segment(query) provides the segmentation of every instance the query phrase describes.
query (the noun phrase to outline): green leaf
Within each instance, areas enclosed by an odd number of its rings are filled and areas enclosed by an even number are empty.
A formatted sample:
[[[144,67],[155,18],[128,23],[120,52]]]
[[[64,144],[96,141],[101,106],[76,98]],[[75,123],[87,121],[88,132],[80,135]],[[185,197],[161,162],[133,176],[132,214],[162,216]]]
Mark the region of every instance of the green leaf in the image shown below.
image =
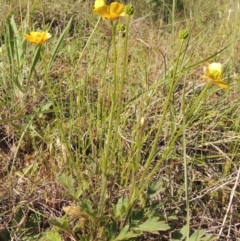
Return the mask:
[[[82,190],[80,186],[79,185],[77,189],[76,190],[74,183],[75,185],[75,181],[71,175],[69,176],[68,176],[64,174],[63,174],[59,176],[59,180],[61,185],[65,187],[71,196],[76,199],[79,199],[80,195],[81,197],[82,191]]]
[[[20,42],[19,41],[18,32],[15,21],[13,15],[10,20],[7,21],[6,32],[6,47],[8,56],[10,71],[10,76],[16,87],[22,92],[22,80],[21,76],[22,60],[22,46]],[[15,60],[17,60],[17,65]],[[15,74],[18,73],[18,75]]]
[[[117,231],[117,223],[115,222],[111,222],[113,223],[106,223],[105,228],[105,230],[108,235],[109,240],[113,240],[115,235]]]
[[[127,225],[122,229],[121,230],[118,236],[116,236],[118,237],[114,239],[114,241],[123,240],[124,240],[126,234],[129,229],[129,227],[131,226]]]
[[[128,225],[127,225],[120,231],[119,235],[112,241],[130,240],[128,239],[133,238],[140,236],[143,233],[139,232],[134,232],[130,231],[128,232],[130,226]]]
[[[127,211],[127,210],[129,203],[128,198],[121,198],[117,201],[119,202],[115,205],[113,205],[114,218],[117,219],[118,219],[124,216]]]
[[[47,233],[45,241],[47,238],[47,241],[62,241],[61,236],[58,232],[51,231]]]
[[[213,241],[217,240],[217,237],[213,235],[208,234],[210,235],[206,235],[203,239],[202,237],[202,241]]]
[[[172,234],[172,238],[171,241],[181,241],[186,237],[178,231],[176,231]]]
[[[133,232],[129,231],[131,232],[127,232],[125,235],[123,239],[117,239],[120,240],[129,240],[129,239],[141,236],[143,234],[140,232]]]
[[[19,33],[15,20],[14,21],[14,16],[12,16],[10,22],[11,25],[14,32],[15,38],[14,38],[16,54],[19,70],[20,69],[22,68],[24,58],[23,57],[23,43],[22,45],[23,40],[22,39],[19,35]]]
[[[59,219],[51,219],[50,218],[49,223],[52,225],[66,232],[72,236],[74,240],[78,240],[78,239],[72,230],[70,229],[68,221],[62,218],[57,218]]]
[[[139,231],[145,232],[149,232],[154,234],[158,234],[158,231],[165,231],[170,229],[169,225],[166,224],[165,221],[159,221],[159,218],[157,217],[152,217],[148,219],[143,223],[139,225],[140,226],[134,228],[134,230]]]
[[[203,230],[198,230],[194,233],[193,233],[189,239],[189,241],[198,241],[203,240],[201,238],[205,235],[205,231]]]
[[[65,220],[62,218],[58,218],[60,219],[50,219],[49,222],[50,224],[57,227],[62,230],[66,232],[71,233],[70,226],[69,228],[69,223]]]
[[[206,231],[204,230],[198,230],[194,232],[189,239],[189,241],[211,241],[215,239],[217,237],[215,237],[211,235],[206,235]]]
[[[8,20],[6,26],[7,31],[6,32],[6,38],[5,43],[6,41],[6,46],[8,57],[9,62],[10,66],[10,68],[11,72],[13,67],[14,61],[14,55],[15,51],[14,46],[14,32],[10,22],[10,20]]]
[[[184,240],[184,239],[187,235],[187,225],[186,225],[182,227],[180,231],[175,231],[172,236],[172,241],[180,241]]]
[[[40,54],[42,47],[41,45],[38,45],[35,47],[34,54],[32,62],[30,69],[29,75],[28,77],[29,81],[31,77],[33,72],[35,69],[36,65],[38,62],[40,58]]]
[[[157,180],[155,181],[151,184],[152,185],[148,187],[147,194],[148,198],[150,198],[150,199],[155,197],[155,196],[161,192],[165,191],[165,188],[162,188],[162,182],[161,180]]]
[[[68,32],[72,23],[73,17],[69,20],[69,21],[67,25],[60,36],[53,51],[53,53],[49,61],[48,67],[48,71],[50,70],[52,65],[53,61],[55,58],[57,54],[62,42],[64,39],[64,38]]]
[[[188,241],[211,241],[216,240],[216,237],[212,235],[206,235],[206,231],[204,230],[198,230],[192,234]],[[187,225],[184,225],[180,231],[175,231],[172,236],[172,241],[181,241],[185,239],[187,234]]]
[[[131,216],[131,226],[133,227],[138,226],[140,222],[144,217],[144,210],[142,209],[140,210],[132,211]]]

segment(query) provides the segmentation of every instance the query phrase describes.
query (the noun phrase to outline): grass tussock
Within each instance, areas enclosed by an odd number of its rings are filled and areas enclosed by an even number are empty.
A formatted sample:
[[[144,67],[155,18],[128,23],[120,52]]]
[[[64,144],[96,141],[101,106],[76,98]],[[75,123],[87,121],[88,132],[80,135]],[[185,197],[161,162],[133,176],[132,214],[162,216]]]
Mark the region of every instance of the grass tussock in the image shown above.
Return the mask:
[[[122,16],[122,5],[118,2],[111,14],[96,5],[93,15],[94,1],[3,1],[1,10],[0,29],[0,180],[0,240],[38,240],[42,241],[69,240],[107,240],[111,241],[130,240],[169,240],[176,241],[240,240],[239,223],[240,210],[239,187],[240,142],[239,31],[239,4],[233,1],[206,1],[198,0],[193,3],[186,1],[134,1],[132,6],[123,1],[126,16]],[[23,34],[36,33],[26,41]],[[52,34],[43,36],[44,31]]]

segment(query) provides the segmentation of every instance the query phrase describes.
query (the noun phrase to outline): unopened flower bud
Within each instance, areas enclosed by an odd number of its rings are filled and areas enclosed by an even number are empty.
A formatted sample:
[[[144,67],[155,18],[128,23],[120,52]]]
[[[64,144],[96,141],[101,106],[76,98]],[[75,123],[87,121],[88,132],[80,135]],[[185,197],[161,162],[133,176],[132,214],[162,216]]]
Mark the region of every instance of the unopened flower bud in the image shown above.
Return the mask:
[[[125,30],[125,25],[121,23],[120,22],[117,26],[117,30],[120,32],[124,32]]]
[[[125,6],[125,11],[124,11],[126,15],[132,15],[134,12],[134,8],[132,4],[129,4]]]
[[[184,40],[185,39],[189,36],[189,34],[188,30],[184,29],[185,30],[181,30],[179,33],[179,38]]]

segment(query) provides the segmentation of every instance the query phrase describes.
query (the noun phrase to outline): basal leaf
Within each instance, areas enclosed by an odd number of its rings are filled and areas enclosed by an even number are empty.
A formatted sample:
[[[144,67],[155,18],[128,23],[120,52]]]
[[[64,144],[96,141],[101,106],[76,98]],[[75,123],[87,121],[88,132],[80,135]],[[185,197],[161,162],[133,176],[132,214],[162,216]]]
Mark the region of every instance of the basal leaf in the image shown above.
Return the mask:
[[[198,241],[203,240],[201,238],[205,235],[205,231],[203,230],[197,230],[197,231],[193,233],[189,239],[189,241]]]
[[[69,225],[67,221],[59,218],[60,219],[50,219],[49,222],[50,224],[59,228],[60,229],[69,233],[71,233],[71,231],[69,227]]]
[[[49,241],[62,241],[61,236],[58,232],[56,232],[50,231],[52,232],[48,232],[46,236],[46,239]]]
[[[210,241],[215,240],[216,237],[215,237],[211,235],[206,235],[206,231],[204,230],[198,230],[194,232],[189,239],[189,241]]]
[[[115,241],[125,240],[124,239],[126,234],[129,229],[129,225],[127,225],[122,229],[121,230],[119,234],[114,240]]]
[[[148,232],[156,234],[159,232],[157,231],[165,231],[169,229],[170,229],[169,225],[164,222],[166,221],[159,221],[159,218],[157,217],[152,217],[148,219],[143,223],[133,229],[137,231]]]
[[[129,229],[129,225],[127,225],[120,231],[119,235],[112,241],[116,241],[129,240],[130,238],[134,238],[139,236],[143,233],[139,232],[136,232],[128,231]]]
[[[74,183],[75,185],[75,181],[74,178],[71,176],[72,175],[68,176],[64,174],[63,174],[59,176],[59,180],[61,184],[62,185],[66,188],[69,193],[73,198],[78,199],[82,193],[82,188],[81,190],[80,186],[79,186],[76,191],[76,189]]]
[[[128,204],[129,204],[128,199],[129,198],[120,198],[117,203],[116,205],[113,205],[113,209],[115,218],[118,218],[124,216],[127,210]]]

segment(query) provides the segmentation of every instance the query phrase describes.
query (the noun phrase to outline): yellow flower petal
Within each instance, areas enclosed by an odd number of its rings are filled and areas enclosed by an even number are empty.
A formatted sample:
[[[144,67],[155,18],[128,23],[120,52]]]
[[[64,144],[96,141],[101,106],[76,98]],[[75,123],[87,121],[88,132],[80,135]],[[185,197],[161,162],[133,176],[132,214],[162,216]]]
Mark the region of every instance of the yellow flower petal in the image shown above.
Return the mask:
[[[204,74],[202,77],[204,80],[225,89],[229,89],[229,85],[223,81],[222,74],[222,64],[220,63],[212,63],[208,65],[208,68],[205,67],[203,68]]]
[[[222,64],[220,63],[212,63],[210,64],[209,64],[208,68],[209,76],[214,79],[217,79],[222,77]]]
[[[223,81],[221,80],[216,81],[212,82],[220,87],[225,89],[229,89],[229,85]]]
[[[44,32],[30,32],[30,34],[24,34],[25,39],[29,42],[30,42],[34,43],[38,45],[38,44],[42,44],[48,40],[50,37],[51,39],[51,34],[46,31]]]
[[[124,12],[125,7],[123,4],[116,2],[111,3],[109,7],[107,4],[106,6],[105,1],[101,0],[96,0],[95,3],[93,12],[109,20],[114,20],[120,17],[125,15]]]
[[[96,0],[94,5],[94,9],[96,9],[106,5],[106,2],[103,0]]]
[[[125,6],[123,4],[116,2],[114,2],[110,4],[110,13],[111,15],[120,16],[124,11]]]
[[[94,9],[93,11],[94,13],[99,15],[109,20],[111,20],[110,7],[106,5],[107,6],[103,6],[99,8]]]

